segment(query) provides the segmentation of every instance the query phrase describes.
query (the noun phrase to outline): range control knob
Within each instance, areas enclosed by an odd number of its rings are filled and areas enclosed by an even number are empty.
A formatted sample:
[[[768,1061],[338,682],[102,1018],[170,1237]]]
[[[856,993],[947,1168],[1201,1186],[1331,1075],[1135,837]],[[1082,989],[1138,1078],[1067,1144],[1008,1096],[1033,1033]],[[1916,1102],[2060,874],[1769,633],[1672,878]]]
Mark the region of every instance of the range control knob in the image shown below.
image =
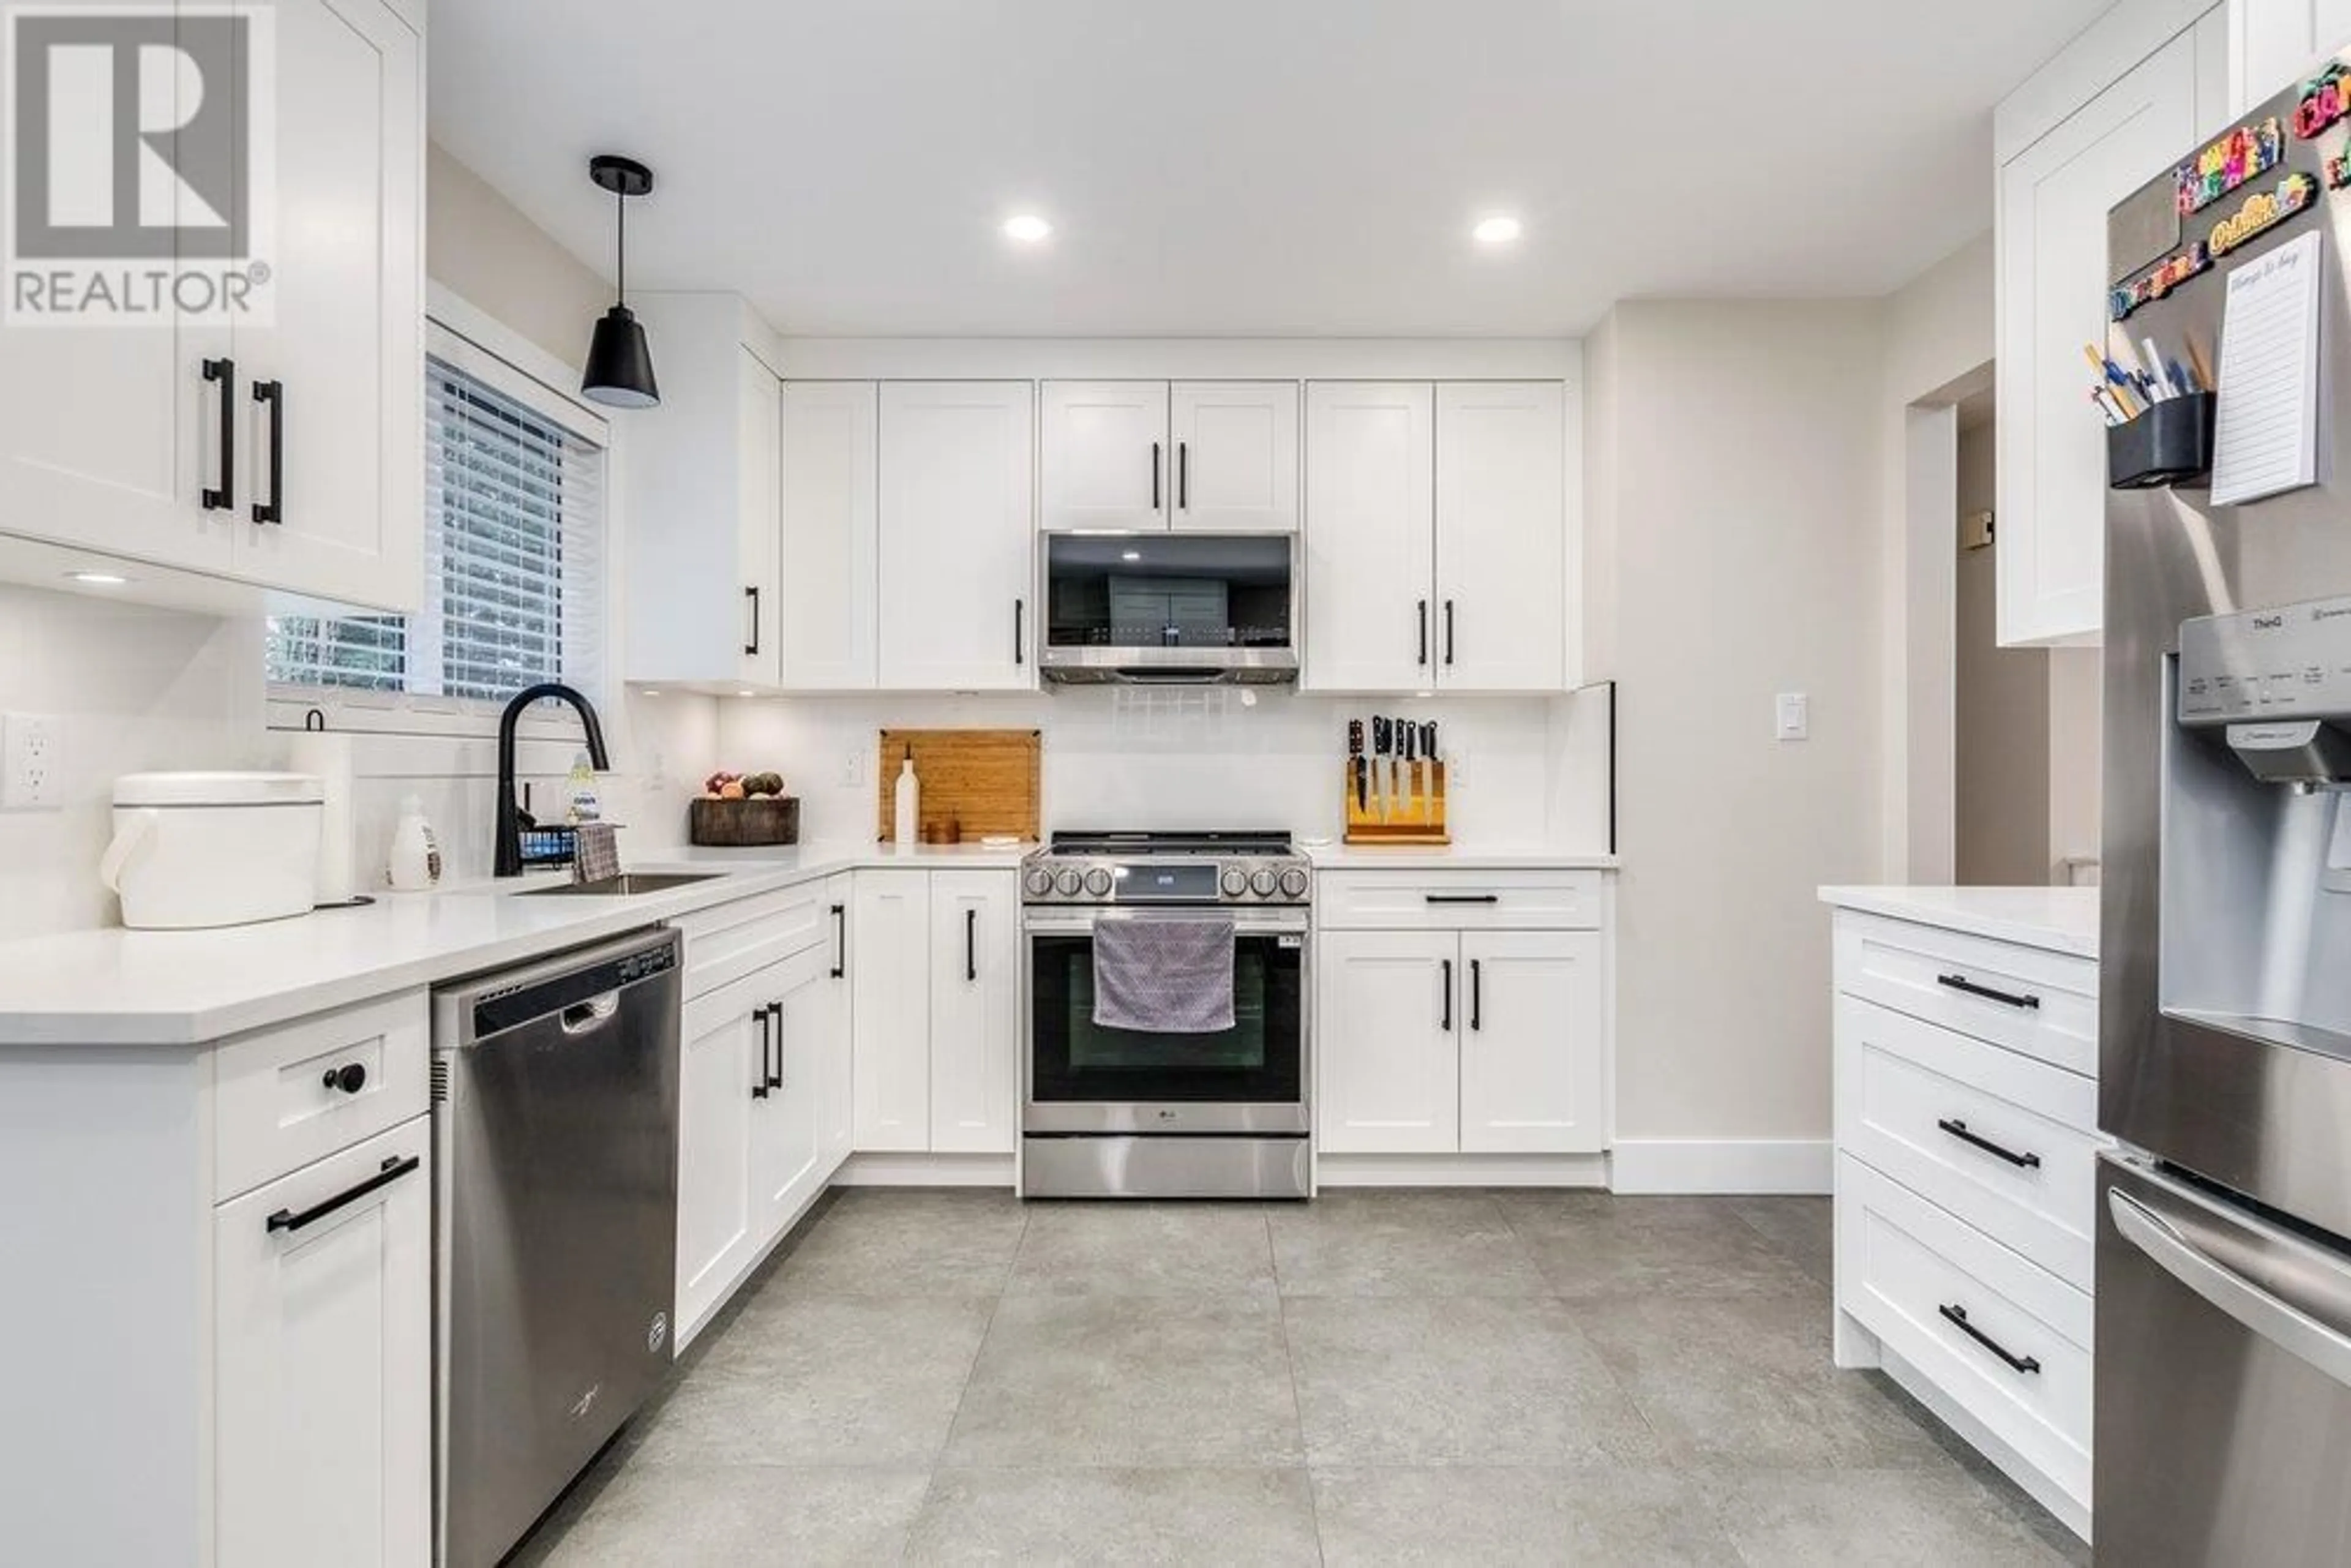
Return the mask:
[[[1112,891],[1114,882],[1113,873],[1107,868],[1098,866],[1087,872],[1084,880],[1084,888],[1089,894],[1097,898],[1106,897]]]
[[[1042,866],[1030,869],[1024,877],[1024,888],[1029,896],[1040,898],[1047,896],[1052,892],[1054,881],[1051,872]]]
[[[1270,868],[1259,868],[1251,874],[1249,879],[1251,890],[1259,897],[1270,896],[1275,891],[1277,883],[1276,873]]]
[[[1230,898],[1239,898],[1247,893],[1249,881],[1245,871],[1238,865],[1228,865],[1222,870],[1219,879],[1219,888],[1224,896]]]
[[[1075,897],[1081,893],[1084,882],[1081,873],[1074,867],[1061,869],[1056,879],[1058,890],[1063,896]]]
[[[1280,890],[1285,896],[1293,899],[1303,898],[1310,883],[1308,874],[1303,869],[1293,867],[1283,871],[1280,875]]]

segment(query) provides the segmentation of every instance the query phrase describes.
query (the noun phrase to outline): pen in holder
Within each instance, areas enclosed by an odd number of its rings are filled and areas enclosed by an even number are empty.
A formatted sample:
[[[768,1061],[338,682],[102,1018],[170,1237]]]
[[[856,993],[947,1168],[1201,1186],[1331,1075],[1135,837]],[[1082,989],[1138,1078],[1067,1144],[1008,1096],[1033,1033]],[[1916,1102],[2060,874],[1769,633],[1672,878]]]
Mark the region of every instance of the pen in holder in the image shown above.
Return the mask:
[[[2193,392],[2149,403],[2135,419],[2105,429],[2110,486],[2119,490],[2174,486],[2202,479],[2212,465],[2218,398],[2212,392]]]
[[[1342,761],[1345,807],[1345,842],[1355,843],[1449,845],[1446,805],[1447,779],[1446,763],[1435,760],[1393,762],[1397,788],[1393,794],[1383,789],[1392,759],[1352,757]],[[1359,785],[1357,763],[1364,764],[1364,780]]]

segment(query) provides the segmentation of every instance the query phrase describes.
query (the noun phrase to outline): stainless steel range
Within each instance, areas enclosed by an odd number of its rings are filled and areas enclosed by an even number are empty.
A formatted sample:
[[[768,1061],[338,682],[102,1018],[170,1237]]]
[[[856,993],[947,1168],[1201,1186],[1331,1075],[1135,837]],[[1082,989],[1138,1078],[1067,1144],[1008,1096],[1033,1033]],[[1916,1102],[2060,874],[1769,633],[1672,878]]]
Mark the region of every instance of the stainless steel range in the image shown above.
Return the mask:
[[[1187,833],[1061,832],[1022,865],[1028,1043],[1024,1066],[1022,1191],[1033,1197],[1304,1198],[1309,1190],[1310,864],[1283,832],[1206,831]],[[1230,1028],[1133,1027],[1105,1019],[1096,983],[1096,936],[1112,923],[1189,917],[1232,923]],[[1221,1016],[1223,997],[1163,997],[1178,1015],[1193,1001]]]

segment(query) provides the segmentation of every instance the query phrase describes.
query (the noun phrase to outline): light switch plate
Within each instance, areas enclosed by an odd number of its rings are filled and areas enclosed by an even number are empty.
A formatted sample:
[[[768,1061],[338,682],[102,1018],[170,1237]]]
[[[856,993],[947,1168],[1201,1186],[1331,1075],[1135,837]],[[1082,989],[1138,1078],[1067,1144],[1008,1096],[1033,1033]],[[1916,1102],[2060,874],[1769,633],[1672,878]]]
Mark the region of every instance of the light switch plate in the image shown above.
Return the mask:
[[[1775,700],[1775,738],[1782,741],[1801,741],[1809,737],[1808,695],[1801,692],[1779,694]]]
[[[58,720],[53,716],[19,714],[0,715],[0,809],[47,809],[57,806],[59,799]]]

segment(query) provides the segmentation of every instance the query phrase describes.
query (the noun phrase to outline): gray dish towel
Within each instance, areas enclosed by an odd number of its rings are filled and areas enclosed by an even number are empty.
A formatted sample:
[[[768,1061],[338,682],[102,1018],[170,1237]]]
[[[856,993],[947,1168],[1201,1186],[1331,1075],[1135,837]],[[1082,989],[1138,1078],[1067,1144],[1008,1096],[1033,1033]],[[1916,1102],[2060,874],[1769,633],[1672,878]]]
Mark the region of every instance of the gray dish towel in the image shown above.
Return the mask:
[[[1165,912],[1099,921],[1093,934],[1094,1022],[1097,1026],[1141,1032],[1204,1034],[1229,1031],[1235,1027],[1234,1002],[1235,923],[1230,914]]]

